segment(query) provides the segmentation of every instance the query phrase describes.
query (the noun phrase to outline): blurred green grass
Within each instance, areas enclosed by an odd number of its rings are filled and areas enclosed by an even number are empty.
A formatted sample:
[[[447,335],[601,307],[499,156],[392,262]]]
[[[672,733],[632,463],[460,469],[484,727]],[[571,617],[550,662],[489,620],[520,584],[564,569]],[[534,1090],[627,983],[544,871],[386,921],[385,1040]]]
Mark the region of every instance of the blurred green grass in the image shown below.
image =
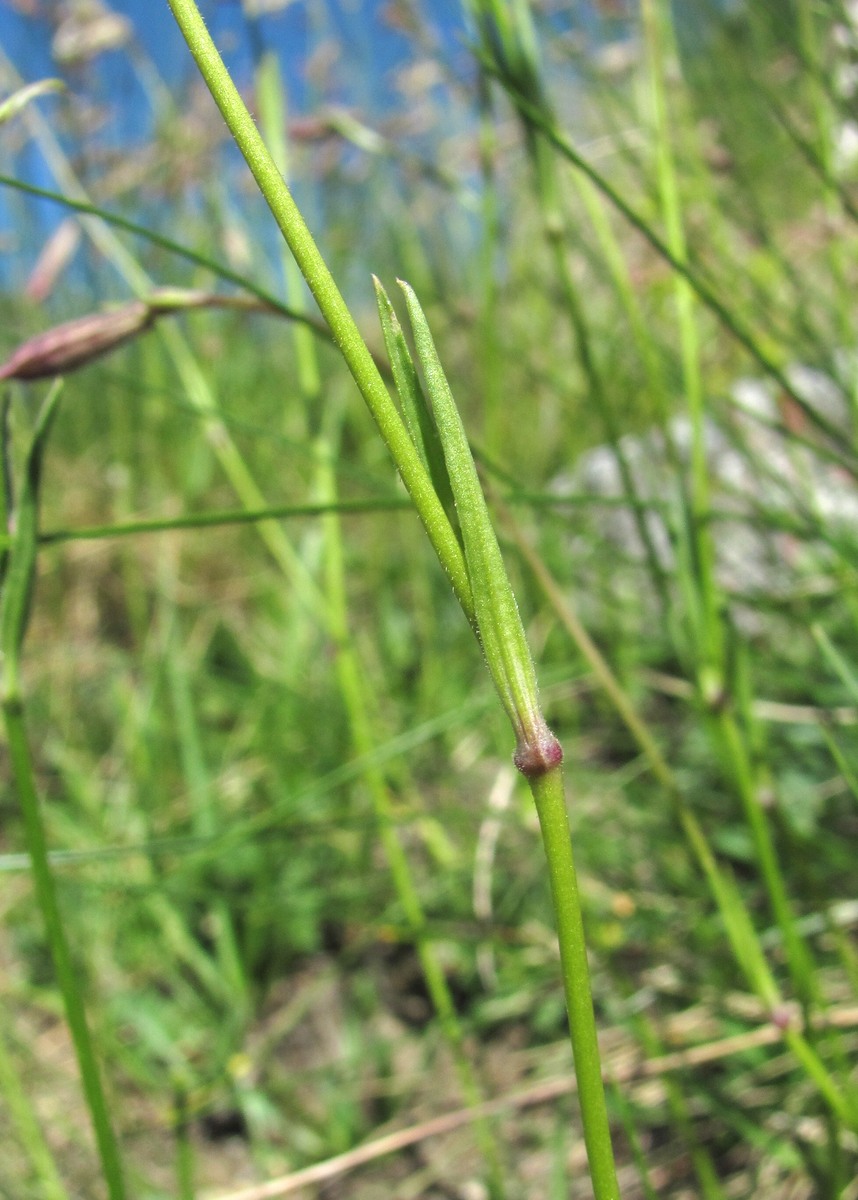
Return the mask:
[[[414,937],[389,880],[361,760],[355,757],[325,622],[250,526],[45,545],[24,658],[28,722],[67,926],[109,1082],[132,1190],[158,1197],[221,1193],[348,1150],[392,1123],[398,1129],[461,1103],[416,959]],[[356,184],[335,149],[293,144],[292,172],[322,187],[326,252],[360,304],[369,342],[379,347],[368,274],[407,276],[421,294],[483,465],[650,725],[721,865],[733,871],[780,988],[796,999],[731,769],[694,676],[701,663],[683,604],[695,570],[680,554],[668,571],[669,613],[637,556],[608,536],[603,502],[564,503],[557,484],[606,435],[568,321],[528,157],[510,102],[495,90],[493,157],[478,192],[496,191],[499,228],[478,224],[461,196],[416,171],[406,135],[386,160],[363,159]],[[534,817],[519,788],[498,816],[487,799],[503,783],[511,749],[466,625],[409,511],[342,516],[353,650],[360,664],[376,748],[424,911],[487,1096],[569,1070],[551,918]],[[818,18],[813,63],[797,5],[772,25],[770,5],[749,5],[666,80],[689,259],[781,364],[807,363],[843,385],[848,415],[837,451],[854,465],[854,249],[854,174],[824,158],[852,103],[830,89],[835,54],[854,59]],[[731,955],[721,920],[664,792],[511,544],[507,554],[555,729],[566,747],[571,808],[608,1069],[765,1027],[769,1015]],[[855,1011],[854,726],[847,709],[856,704],[854,538],[791,483],[805,526],[788,544],[787,589],[719,595],[726,659],[723,705],[737,717],[799,928],[807,931],[822,1014]],[[614,1116],[634,1129],[657,1195],[847,1196],[855,1168],[854,1131],[839,1127],[784,1047],[753,1045],[673,1072],[675,1093],[639,1072]],[[190,403],[159,331],[67,380],[45,465],[43,530],[238,507],[200,413]],[[308,405],[289,328],[268,319],[197,312],[180,321],[231,436],[270,505],[312,500],[322,410],[342,414],[338,488],[344,501],[394,493],[393,471],[331,348],[320,345],[321,396]],[[685,408],[673,280],[668,266],[608,208],[646,337],[639,341],[572,178],[560,161],[567,269],[584,309],[590,347],[620,437],[640,434]],[[9,785],[1,796],[3,1036],[70,1194],[98,1195],[97,1165],[79,1139],[84,1119],[26,867],[15,797]],[[571,59],[588,77],[574,137],[649,223],[661,224],[644,51],[613,76],[540,21],[544,77],[564,115]],[[588,1194],[563,1105],[503,1118],[510,1195]],[[367,1168],[328,1187],[329,1195],[450,1195],[483,1170],[469,1135]],[[206,220],[173,189],[174,237],[221,260],[245,236],[247,275],[277,288],[276,267],[241,210],[242,188],[200,175]],[[707,414],[730,426],[734,381],[759,371],[708,312],[696,312]],[[4,348],[93,302],[61,277],[45,312],[19,295],[4,297]],[[0,1135],[2,1187],[19,1198],[43,1194],[31,1145],[12,1124]],[[324,548],[317,518],[282,523],[303,571],[320,582]],[[812,1039],[826,1064],[854,1097],[855,1033],[845,1020],[841,1039]],[[134,244],[158,283],[212,287],[208,273]],[[466,146],[437,137],[437,159],[474,189],[477,129]],[[94,294],[117,299],[117,282],[98,254],[82,250]],[[646,1195],[628,1135],[620,1148],[625,1196]],[[679,462],[656,499],[680,514],[686,466]],[[470,113],[473,98],[437,64],[444,103]],[[773,518],[764,508],[746,521],[782,557]],[[807,422],[787,426],[789,454],[821,436]],[[474,913],[473,887],[486,870],[492,916]],[[784,127],[783,115],[822,156],[816,170]],[[849,666],[840,674],[810,631],[821,628]],[[28,426],[31,401],[14,395],[16,437]],[[416,120],[426,93],[405,93]],[[162,146],[164,179],[180,165]]]

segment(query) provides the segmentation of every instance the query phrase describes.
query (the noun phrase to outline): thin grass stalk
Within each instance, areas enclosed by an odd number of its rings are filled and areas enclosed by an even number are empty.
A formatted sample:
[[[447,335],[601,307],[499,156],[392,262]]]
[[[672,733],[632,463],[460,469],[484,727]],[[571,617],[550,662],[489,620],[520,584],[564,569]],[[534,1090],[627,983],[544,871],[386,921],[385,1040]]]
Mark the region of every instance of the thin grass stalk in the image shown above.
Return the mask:
[[[478,140],[481,181],[481,235],[478,259],[481,278],[481,299],[479,315],[481,388],[484,417],[484,438],[490,454],[498,455],[502,437],[502,399],[501,376],[503,365],[503,352],[498,334],[501,328],[498,311],[499,289],[497,274],[497,257],[501,231],[497,174],[495,167],[497,140],[491,105],[490,91],[485,73],[480,71],[477,82],[479,114]]]
[[[650,1170],[639,1134],[632,1105],[619,1087],[613,1087],[611,1091],[613,1103],[619,1113],[625,1132],[632,1160],[637,1169],[643,1200],[658,1200],[658,1196],[652,1183]]]
[[[649,221],[631,205],[610,181],[581,154],[548,114],[501,75],[496,66],[483,56],[482,61],[488,70],[499,79],[511,101],[526,119],[538,129],[557,151],[588,178],[632,227],[638,231],[656,252],[674,271],[687,280],[704,306],[712,312],[723,327],[746,351],[759,366],[800,409],[812,425],[832,439],[836,448],[842,441],[841,431],[809,402],[788,378],[784,368],[786,358],[783,348],[774,346],[771,338],[745,322],[696,266],[677,258]],[[834,451],[835,460],[853,477],[858,476],[858,465],[853,454]]]
[[[118,570],[121,577],[120,591],[127,616],[131,645],[140,650],[148,643],[150,612],[147,596],[146,569],[142,563],[139,547],[126,542],[117,547]],[[140,440],[137,420],[139,412],[134,404],[107,405],[111,432],[111,453],[116,461],[132,463],[140,458]],[[140,495],[135,472],[123,473],[121,487],[117,489],[111,515],[120,520],[133,516]],[[143,390],[160,383],[156,373],[163,362],[163,358],[152,344],[144,344],[136,348],[135,358],[139,367],[139,379]],[[154,473],[157,468],[154,464],[147,474],[146,491],[155,486]],[[117,447],[113,442],[114,438],[121,443]],[[40,536],[40,546],[46,544]]]
[[[235,510],[214,510],[175,517],[132,520],[104,525],[48,530],[39,533],[39,545],[57,544],[75,540],[101,540],[113,538],[135,537],[141,534],[212,528],[224,526],[260,523],[319,516],[333,509],[342,515],[399,511],[413,507],[407,497],[391,496],[365,500],[342,501],[333,506],[321,503],[292,504]]]
[[[210,838],[216,833],[218,817],[215,806],[211,775],[205,755],[191,684],[190,675],[178,627],[178,615],[171,603],[166,618],[165,650],[164,657],[168,689],[175,719],[176,739],[190,807],[193,834],[201,839]],[[209,919],[214,958],[228,994],[232,1019],[242,1026],[251,1012],[249,982],[242,967],[239,942],[228,904],[223,895],[217,893],[212,898]],[[173,594],[176,586],[172,587],[158,589],[164,594]]]
[[[191,404],[202,420],[206,436],[229,482],[242,504],[248,509],[257,511],[266,508],[266,500],[219,413],[216,396],[201,367],[180,330],[171,325],[161,325],[160,333]],[[259,521],[259,533],[270,554],[294,585],[306,611],[313,613],[320,609],[320,594],[313,578],[276,521]],[[82,216],[84,227],[94,243],[119,272],[137,296],[143,299],[153,291],[153,282],[134,257],[100,217]],[[53,133],[34,109],[25,114],[54,175],[69,195],[88,211],[93,206]]]
[[[715,554],[710,521],[710,490],[706,446],[705,407],[698,332],[694,309],[694,296],[687,279],[678,274],[674,279],[684,394],[687,402],[692,435],[690,505],[688,529],[692,545],[696,596],[691,596],[694,630],[702,660],[698,670],[702,694],[708,698],[719,694],[723,686],[723,634],[720,616],[720,600],[715,580]],[[667,245],[677,261],[686,262],[688,257],[683,225],[681,203],[668,127],[660,30],[661,18],[657,0],[641,0],[641,14],[649,60],[649,76],[655,133],[658,187],[666,230]]]
[[[696,670],[701,698],[709,712],[738,790],[773,914],[782,932],[794,986],[806,1007],[816,993],[812,958],[797,929],[767,821],[764,816],[746,742],[731,707],[724,701],[728,685],[725,663],[726,650],[722,618],[722,599],[715,577],[715,554],[710,521],[710,483],[706,449],[705,404],[694,296],[687,278],[676,276],[675,282],[684,384],[692,430],[690,533],[698,604],[694,602],[694,637],[698,659]],[[670,251],[677,261],[688,261],[682,206],[671,145],[665,94],[661,28],[666,19],[661,0],[641,0],[641,11],[648,51],[656,139],[659,189]]]
[[[174,1118],[176,1149],[176,1161],[175,1165],[176,1177],[177,1200],[196,1200],[197,1193],[195,1185],[195,1156],[193,1143],[190,1133],[190,1125],[188,1099],[184,1089],[177,1090],[174,1105]]]
[[[772,115],[828,192],[836,198],[840,209],[854,223],[858,223],[858,206],[848,189],[848,185],[836,175],[820,155],[818,148],[796,125],[775,95],[769,94],[769,107]]]
[[[589,1167],[595,1197],[599,1200],[619,1199],[620,1193],[614,1160],[596,1028],[586,944],[563,781],[562,766],[558,765],[544,774],[527,779],[537,812],[547,861],[561,956],[561,967]]]
[[[725,751],[725,758],[739,794],[745,819],[750,831],[755,853],[774,918],[782,934],[791,976],[797,993],[808,1012],[814,1004],[819,1004],[821,999],[815,977],[816,969],[808,947],[800,935],[788,896],[786,885],[771,835],[768,822],[760,801],[757,784],[744,736],[733,713],[725,709],[713,716],[718,738]]]
[[[573,1029],[572,1036],[584,1081],[586,1137],[592,1158],[591,1173],[598,1200],[617,1200],[618,1190],[601,1076],[580,910],[571,913],[561,910],[564,904],[578,905],[560,769],[556,766],[562,755],[535,702],[535,681],[515,603],[504,574],[493,532],[487,529],[470,478],[475,472],[455,407],[444,409],[449,433],[456,438],[455,461],[447,460],[455,492],[457,468],[465,470],[459,480],[475,503],[471,535],[463,522],[465,547],[472,538],[468,566],[422,461],[387,393],[373,361],[310,234],[234,86],[192,0],[169,0],[170,6],[213,95],[310,286],[408,488],[435,549],[469,621],[477,628],[476,602],[485,605],[478,627],[493,678],[519,738],[516,761],[533,784],[544,830],[560,935],[564,942],[564,981]],[[427,328],[413,293],[405,289],[416,337],[423,333],[422,361],[438,387],[447,388]],[[493,587],[502,584],[497,606],[479,590],[490,579]],[[470,575],[479,572],[472,591]],[[463,521],[462,500],[456,496]]]
[[[677,780],[646,724],[637,712],[609,666],[543,562],[506,510],[505,523],[551,605],[645,757],[654,776],[664,788],[692,853],[702,871],[723,921],[734,956],[750,987],[769,1011],[774,1014],[783,1009],[784,999],[769,967],[750,913],[732,876],[718,864],[700,824],[684,796]],[[791,1026],[784,1034],[784,1039],[807,1071],[834,1115],[854,1126],[858,1107],[848,1091],[842,1089],[807,1038]]]
[[[154,693],[164,686],[173,711],[176,743],[188,798],[194,839],[204,845],[216,838],[219,824],[213,801],[212,783],[202,744],[184,647],[181,643],[174,597],[177,571],[172,555],[166,554],[159,561],[157,593],[164,598],[150,621],[150,645],[157,645],[156,656],[164,665],[165,681],[158,673],[149,676],[145,687],[138,687],[129,695],[127,713],[121,723],[133,772],[145,793],[149,781],[155,787],[160,765],[150,752],[151,738],[147,728],[148,716],[156,704]],[[212,946],[203,945],[169,890],[160,886],[158,857],[149,853],[140,863],[141,880],[145,880],[141,904],[155,926],[167,960],[176,963],[195,982],[196,990],[210,998],[213,1010],[220,1014],[220,1035],[239,1045],[251,1010],[249,982],[243,967],[228,902],[220,893],[212,897],[206,920]],[[171,1046],[171,1064],[183,1083],[189,1066],[183,1046]]]
[[[0,522],[0,582],[5,578],[9,563],[9,558],[13,543],[13,526],[12,517],[13,495],[13,477],[11,419],[11,396],[5,388],[0,396]]]
[[[543,221],[543,232],[550,249],[563,300],[588,388],[590,402],[598,413],[619,469],[624,491],[631,509],[638,536],[644,549],[649,573],[663,610],[668,610],[669,601],[664,570],[661,566],[647,517],[647,504],[642,500],[620,436],[620,423],[608,388],[596,359],[584,310],[569,265],[566,241],[566,224],[559,198],[560,191],[555,160],[548,145],[540,136],[534,142],[534,169],[538,201]]]
[[[658,348],[647,327],[646,321],[632,283],[624,255],[610,222],[603,199],[591,181],[576,171],[574,177],[577,190],[594,230],[617,295],[626,314],[644,371],[647,393],[653,401],[660,421],[666,426],[669,414],[666,382]]]
[[[401,474],[404,483],[466,616],[473,623],[473,598],[461,549],[417,452],[390,397],[385,384],[353,318],[309,230],[218,53],[193,0],[168,0],[171,10],[206,83],[251,172],[307,282],[358,387]]]
[[[824,187],[824,201],[829,221],[833,229],[846,207],[843,203],[844,189],[839,186],[836,176],[832,111],[823,85],[824,71],[817,34],[815,16],[810,0],[797,0],[799,48],[805,71],[808,100],[813,115],[814,141],[812,159],[819,161]],[[845,238],[830,237],[827,246],[827,257],[835,287],[837,303],[835,314],[838,324],[837,340],[842,347],[851,345],[854,335],[853,289],[850,282]],[[848,392],[854,446],[858,437],[858,374],[853,367],[851,385]]]
[[[853,798],[858,801],[858,772],[854,763],[847,756],[830,729],[822,724],[820,731],[839,774],[843,779]]]
[[[726,1193],[719,1180],[717,1171],[710,1152],[702,1138],[691,1113],[680,1083],[671,1073],[666,1072],[661,1077],[672,1122],[682,1135],[683,1143],[688,1149],[697,1179],[702,1200],[726,1200]],[[657,1060],[665,1054],[665,1048],[657,1033],[643,1017],[637,1024],[638,1033],[648,1061]]]
[[[255,77],[261,128],[266,143],[271,150],[272,157],[284,180],[289,181],[289,155],[286,95],[276,54],[266,50],[262,55],[256,68]],[[312,335],[307,324],[299,323],[292,329],[297,366],[297,379],[300,391],[306,402],[304,411],[312,411],[316,408],[321,392],[321,376]],[[289,310],[305,316],[303,281],[299,268],[285,243],[281,243],[281,261]]]
[[[676,792],[678,817],[717,902],[734,955],[751,987],[774,1017],[783,1011],[783,998],[766,960],[747,907],[733,878],[727,871],[719,867],[696,817]],[[788,1022],[783,1031],[784,1041],[815,1085],[830,1111],[839,1119],[854,1129],[858,1120],[858,1105],[847,1091],[843,1090],[803,1032]]]
[[[229,482],[241,503],[249,510],[260,510],[266,507],[267,501],[219,413],[214,392],[199,363],[180,331],[172,326],[163,326],[161,333],[191,403],[202,419],[205,434]],[[321,595],[312,575],[279,524],[273,521],[260,521],[257,530],[272,557],[293,585],[306,611],[311,614],[321,611]]]
[[[39,1188],[39,1195],[45,1200],[71,1200],[62,1180],[52,1150],[45,1136],[27,1088],[18,1071],[8,1044],[6,1028],[0,1026],[0,1095],[7,1111],[9,1127],[14,1130],[29,1162],[34,1180]],[[5,1022],[6,1014],[0,1012],[0,1021]]]
[[[619,420],[594,353],[586,317],[568,262],[567,226],[560,198],[560,187],[555,157],[539,129],[524,119],[525,140],[531,161],[536,194],[544,235],[549,250],[592,403],[602,420],[606,438],[614,454],[654,586],[664,609],[669,605],[665,578],[652,537],[645,506],[638,495],[638,488],[619,435]],[[513,84],[551,119],[529,0],[511,6],[502,0],[469,0],[468,7],[475,22],[486,59],[492,61],[501,80]]]
[[[12,775],[22,812],[35,893],[45,927],[45,932],[77,1059],[84,1094],[94,1132],[101,1167],[110,1200],[124,1200],[125,1192],[120,1155],[100,1074],[96,1050],[88,1025],[78,972],[72,958],[47,849],[47,836],[37,789],[35,770],[26,730],[24,700],[21,684],[21,650],[27,623],[37,556],[38,498],[41,462],[47,436],[58,401],[61,386],[57,382],[48,394],[37,420],[15,507],[15,529],[7,561],[0,602],[0,648],[2,652],[2,709]],[[3,432],[3,449],[5,457],[7,432]]]
[[[719,288],[723,291],[739,276],[749,287],[744,303],[745,310],[767,313],[768,336],[788,348],[793,359],[808,352],[823,359],[833,348],[829,331],[821,332],[816,319],[833,311],[840,321],[846,296],[840,284],[832,291],[827,281],[800,270],[800,261],[789,246],[780,246],[773,225],[772,208],[761,200],[747,179],[741,195],[747,221],[731,245],[723,234],[724,218],[717,195],[698,153],[691,154],[695,178],[708,181],[706,200],[710,248],[709,259],[722,267]],[[765,103],[769,113],[822,185],[827,206],[837,210],[832,219],[832,229],[842,228],[841,216],[858,217],[858,211],[841,182],[820,157],[814,137],[801,131],[785,102],[783,86],[772,87],[761,72],[753,78],[753,86]],[[843,237],[830,238],[827,250],[833,278],[839,277],[835,261],[844,243]],[[736,243],[743,247],[750,233],[757,247],[753,256],[737,256]],[[784,285],[791,287],[793,311],[787,324]],[[836,344],[847,345],[850,337],[842,332]],[[683,117],[686,127],[690,124],[687,114]],[[737,296],[733,303],[736,310],[740,302]],[[670,36],[669,27],[664,30],[666,38]]]

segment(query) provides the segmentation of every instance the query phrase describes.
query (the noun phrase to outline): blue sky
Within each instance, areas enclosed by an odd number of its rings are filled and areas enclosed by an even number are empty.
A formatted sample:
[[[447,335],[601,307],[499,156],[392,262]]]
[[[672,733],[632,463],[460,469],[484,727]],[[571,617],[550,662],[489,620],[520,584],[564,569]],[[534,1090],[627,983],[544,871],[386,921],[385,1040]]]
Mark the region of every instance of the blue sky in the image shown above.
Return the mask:
[[[389,71],[409,53],[409,41],[384,18],[387,0],[332,0],[328,3],[294,2],[253,22],[246,20],[238,0],[203,0],[199,7],[239,86],[248,84],[251,76],[254,35],[265,48],[276,48],[288,85],[292,108],[299,113],[307,102],[304,68],[309,51],[328,33],[339,42],[346,70],[366,80],[366,99],[383,108]],[[123,52],[104,53],[86,67],[85,76],[74,68],[65,71],[51,59],[52,23],[45,17],[24,15],[28,5],[19,10],[13,0],[0,0],[0,46],[27,81],[50,75],[62,75],[72,89],[83,86],[111,99],[121,115],[123,134],[145,132],[147,101]],[[134,42],[172,91],[196,70],[165,0],[112,0],[110,8],[128,18],[134,28]],[[464,34],[459,0],[435,0],[426,7],[441,44],[454,51]]]
[[[339,56],[334,77],[337,96],[326,95],[369,116],[390,110],[396,99],[391,72],[412,53],[411,43],[385,18],[385,0],[298,0],[249,23],[238,0],[202,0],[201,9],[239,87],[250,88],[254,52],[262,48],[277,50],[288,92],[291,117],[313,110],[318,100],[308,87],[305,68],[309,54],[327,37],[339,44]],[[45,13],[49,5],[13,0],[0,0],[0,49],[26,83],[50,76],[63,78],[73,99],[101,106],[101,120],[85,150],[90,156],[121,147],[125,152],[146,140],[151,130],[154,109],[145,89],[146,74],[161,81],[174,96],[182,96],[186,84],[196,77],[196,69],[165,0],[111,0],[110,9],[128,18],[133,28],[132,48],[103,53],[82,66],[63,67],[52,60],[51,44],[55,26]],[[17,146],[13,157],[4,146],[4,135],[0,132],[0,171],[49,189],[57,187],[38,150],[31,145],[19,148],[14,138],[5,137],[5,145]],[[13,268],[8,247],[20,240],[20,212],[4,187],[0,189],[0,286],[14,286],[19,263]],[[428,6],[435,36],[445,51],[464,56],[460,0],[436,0]],[[30,247],[42,241],[63,216],[56,205],[29,203]],[[61,134],[63,97],[39,100],[40,111]],[[80,148],[65,142],[67,152],[74,155]]]
[[[389,19],[396,6],[392,0],[293,0],[254,22],[247,20],[239,0],[200,0],[200,7],[239,87],[250,95],[254,55],[261,48],[277,50],[287,88],[290,118],[313,113],[321,103],[340,103],[371,123],[395,114],[403,101],[395,83],[396,68],[424,52]],[[81,66],[63,67],[52,60],[51,43],[55,25],[46,14],[57,6],[47,0],[0,0],[0,49],[26,82],[50,76],[63,77],[69,96],[43,98],[37,106],[56,133],[63,139],[64,117],[77,103],[79,112],[88,109],[98,114],[83,146],[66,136],[65,151],[96,170],[142,146],[151,135],[154,113],[152,79],[174,97],[183,97],[198,74],[165,0],[110,0],[110,9],[128,19],[134,32],[129,46],[103,53]],[[0,186],[0,289],[19,286],[37,251],[65,214],[57,205],[22,199]],[[426,0],[413,6],[422,14],[433,58],[441,54],[457,79],[472,77],[475,68],[467,51],[462,0]],[[0,129],[0,171],[51,190],[60,190],[37,148]],[[616,10],[583,0],[568,12],[591,43],[622,35],[628,24],[605,16]],[[324,95],[317,94],[307,76],[307,60],[326,41],[337,45],[338,57],[326,80]],[[164,213],[140,213],[143,222],[157,223]],[[417,143],[412,149],[431,156],[435,148]],[[125,196],[124,204],[133,206],[133,197]]]

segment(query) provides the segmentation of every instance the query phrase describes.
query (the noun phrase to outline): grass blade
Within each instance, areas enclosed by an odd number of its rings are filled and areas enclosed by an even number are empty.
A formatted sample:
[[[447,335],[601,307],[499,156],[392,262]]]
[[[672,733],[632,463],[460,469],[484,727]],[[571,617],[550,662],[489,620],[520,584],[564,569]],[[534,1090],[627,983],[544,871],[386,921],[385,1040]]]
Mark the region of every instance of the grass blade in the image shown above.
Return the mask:
[[[516,764],[527,773],[544,759],[544,769],[557,764],[563,755],[558,743],[548,729],[540,712],[536,675],[514,594],[508,579],[467,437],[434,343],[425,315],[411,286],[399,280],[406,299],[416,347],[431,401],[462,531],[467,567],[473,595],[478,633],[489,670],[517,737]]]

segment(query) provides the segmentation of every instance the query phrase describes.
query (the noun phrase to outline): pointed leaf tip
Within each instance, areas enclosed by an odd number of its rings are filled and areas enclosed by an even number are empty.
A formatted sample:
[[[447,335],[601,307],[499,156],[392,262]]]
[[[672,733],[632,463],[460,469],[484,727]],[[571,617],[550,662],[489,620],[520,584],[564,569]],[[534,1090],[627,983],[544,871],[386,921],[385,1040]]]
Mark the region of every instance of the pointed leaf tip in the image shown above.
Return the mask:
[[[444,456],[432,412],[428,404],[402,328],[391,301],[381,282],[373,275],[381,326],[408,434],[429,474],[436,493],[456,533],[457,526],[453,495]]]
[[[397,281],[405,294],[417,353],[428,390],[460,522],[468,573],[473,591],[477,626],[485,658],[496,688],[515,731],[517,743],[516,763],[524,774],[538,776],[558,764],[563,754],[544,722],[539,707],[536,676],[515,598],[509,581],[462,420],[441,364],[425,314],[412,288],[405,281]]]

